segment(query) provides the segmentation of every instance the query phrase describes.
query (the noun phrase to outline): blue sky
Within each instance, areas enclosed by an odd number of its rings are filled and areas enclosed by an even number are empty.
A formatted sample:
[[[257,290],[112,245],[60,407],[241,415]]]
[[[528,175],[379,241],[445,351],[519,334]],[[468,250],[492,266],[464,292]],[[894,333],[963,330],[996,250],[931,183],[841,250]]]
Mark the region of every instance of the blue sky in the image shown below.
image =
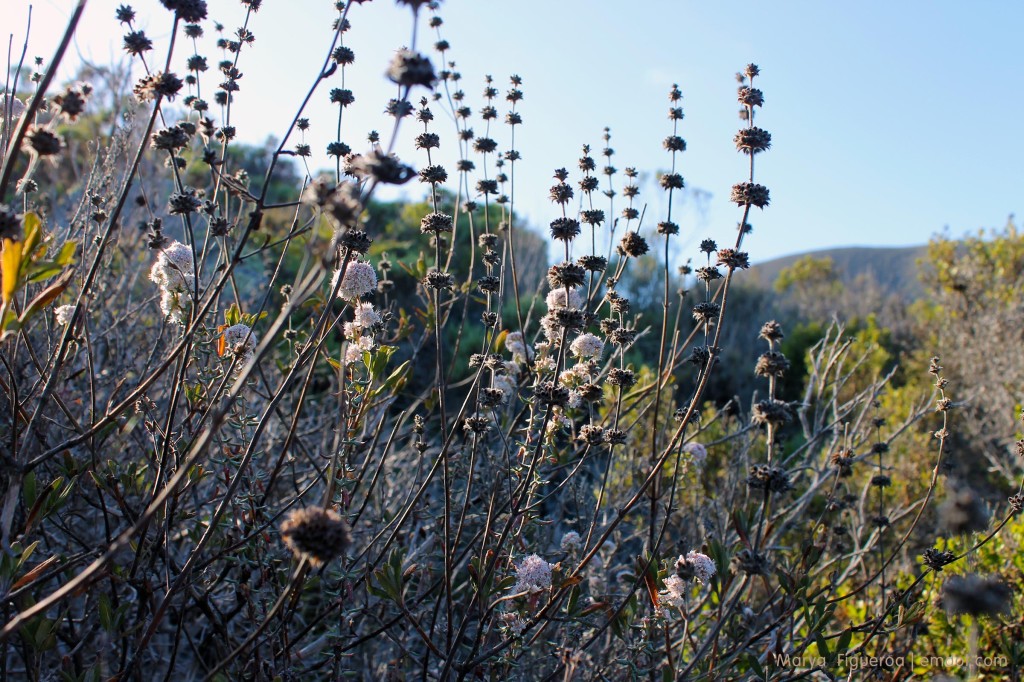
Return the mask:
[[[773,134],[773,147],[757,161],[757,180],[771,188],[772,206],[753,214],[754,233],[746,244],[754,262],[793,252],[840,246],[920,244],[946,227],[954,237],[980,228],[1001,227],[1021,205],[1023,140],[1015,116],[1024,106],[1024,91],[1019,86],[1019,31],[1024,22],[1024,2],[740,2],[533,0],[446,0],[439,10],[469,105],[479,111],[484,74],[492,74],[503,93],[510,73],[523,77],[522,125],[515,142],[524,159],[517,169],[516,209],[541,228],[558,215],[546,196],[554,167],[566,166],[574,174],[582,143],[600,149],[603,127],[611,127],[614,166],[653,172],[669,167],[660,141],[669,133],[667,92],[674,82],[683,90],[685,118],[679,131],[689,145],[677,169],[699,193],[685,198],[672,209],[682,228],[679,256],[693,256],[702,237],[730,241],[740,212],[727,201],[731,184],[745,179],[745,162],[731,142],[738,126],[734,73],[751,61],[759,64],[766,103],[757,123]],[[242,139],[255,142],[282,133],[313,78],[330,41],[331,2],[268,0],[249,25],[257,41],[239,60],[243,77],[233,120]],[[412,12],[387,0],[377,0],[352,7],[346,42],[357,55],[345,78],[358,100],[347,113],[343,139],[359,152],[370,129],[387,130],[382,108],[395,91],[381,76],[394,49],[411,42]],[[120,58],[120,29],[113,18],[115,2],[91,0],[76,48],[82,56],[101,63]],[[28,54],[49,58],[72,4],[69,0],[39,0]],[[308,112],[314,169],[328,165],[323,150],[332,136],[336,116],[326,93],[340,81],[326,81]],[[161,48],[168,39],[170,15],[153,0],[134,3],[142,26]],[[21,43],[28,2],[3,0],[0,22]],[[233,30],[243,15],[235,0],[210,0],[210,16]],[[665,195],[652,182],[642,187],[649,228],[664,216]],[[426,161],[408,142],[418,130],[407,124],[396,148],[407,161],[421,167]],[[450,125],[438,115],[443,152],[451,152],[456,142]],[[419,48],[429,48],[435,37],[420,17]],[[507,149],[507,129],[500,125],[492,135]],[[470,124],[480,133],[484,123],[477,116]],[[220,57],[212,48],[206,52],[212,64]],[[178,69],[189,53],[181,51]]]

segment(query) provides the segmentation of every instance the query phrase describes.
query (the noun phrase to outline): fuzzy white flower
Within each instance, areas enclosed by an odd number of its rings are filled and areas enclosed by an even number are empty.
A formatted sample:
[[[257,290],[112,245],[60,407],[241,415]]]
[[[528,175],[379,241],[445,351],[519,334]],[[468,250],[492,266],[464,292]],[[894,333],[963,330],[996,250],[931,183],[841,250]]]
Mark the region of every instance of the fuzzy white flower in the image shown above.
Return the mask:
[[[717,570],[715,563],[711,558],[704,554],[691,550],[686,556],[680,555],[676,563],[676,572],[680,575],[691,576],[700,583],[704,584],[716,574]]]
[[[575,531],[567,531],[561,539],[560,548],[564,551],[570,552],[577,551],[582,547],[582,539],[579,533]]]
[[[659,592],[660,602],[664,605],[675,607],[683,607],[685,600],[686,582],[677,575],[673,574],[664,579],[666,589]]]
[[[549,292],[546,297],[546,303],[549,309],[566,307],[566,290],[563,286]],[[582,298],[577,288],[571,288],[569,291],[569,308],[580,308],[582,304]]]
[[[559,382],[563,385],[570,388],[574,388],[589,381],[590,367],[585,363],[578,363],[572,367],[562,371],[559,377]]]
[[[504,343],[505,347],[513,356],[517,361],[525,361],[528,357],[530,350],[524,339],[522,332],[516,331],[507,334]]]
[[[249,361],[253,358],[258,339],[249,326],[240,323],[229,327],[223,331],[223,336],[225,343],[225,347],[228,352],[237,353],[240,357],[236,366],[240,367]]]
[[[75,309],[74,305],[69,304],[67,305],[63,305],[58,307],[54,310],[56,321],[59,325],[66,325],[70,323]]]
[[[689,454],[693,463],[699,467],[703,465],[707,458],[707,452],[706,447],[702,444],[694,442],[686,444],[683,449],[684,452]]]
[[[182,291],[194,281],[194,271],[191,248],[177,241],[173,241],[161,250],[150,272],[150,279],[161,287]]]
[[[592,333],[585,333],[577,337],[570,345],[570,350],[577,356],[581,358],[600,358],[604,349],[604,341]]]
[[[550,357],[544,357],[537,360],[535,366],[538,372],[552,372],[556,367],[556,363],[554,358]]]
[[[345,354],[345,364],[352,364],[361,361],[362,355],[362,351],[359,347],[358,344],[353,342],[347,346]]]
[[[186,275],[181,278],[180,283],[161,286],[161,294],[160,305],[162,313],[171,323],[184,325],[188,317],[188,307],[191,303],[191,295],[195,281],[193,275]]]
[[[332,277],[331,286],[332,290],[338,286],[338,291],[337,296],[343,300],[355,302],[362,296],[375,290],[377,286],[377,279],[375,270],[369,262],[361,261],[349,262],[346,268],[344,277],[339,287],[338,280],[341,270],[336,270]]]
[[[381,322],[381,317],[374,307],[371,303],[364,302],[357,305],[354,311],[354,324],[363,330],[367,330]]]
[[[373,338],[369,336],[360,336],[355,339],[350,340],[346,349],[345,362],[349,364],[357,362],[362,360],[362,353],[372,351],[374,344]]]
[[[529,592],[538,592],[550,589],[552,582],[552,574],[551,565],[536,554],[532,554],[524,559],[517,567],[517,581],[514,588],[514,593]]]
[[[569,392],[568,402],[568,406],[573,409],[577,409],[581,407],[583,403],[582,395],[579,390],[575,389],[571,389]]]

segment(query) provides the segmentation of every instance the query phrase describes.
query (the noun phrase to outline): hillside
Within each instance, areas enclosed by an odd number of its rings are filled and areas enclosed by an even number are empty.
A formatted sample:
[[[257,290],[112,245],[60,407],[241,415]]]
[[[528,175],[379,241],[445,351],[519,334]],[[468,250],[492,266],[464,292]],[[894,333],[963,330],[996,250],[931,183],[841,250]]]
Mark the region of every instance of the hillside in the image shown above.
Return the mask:
[[[888,293],[896,293],[911,299],[918,297],[924,292],[918,279],[916,262],[925,255],[927,246],[922,245],[907,247],[852,247],[828,249],[781,257],[752,266],[744,279],[749,285],[771,288],[780,272],[805,256],[811,256],[816,259],[831,258],[844,285],[850,286],[864,276],[875,281],[882,290]]]

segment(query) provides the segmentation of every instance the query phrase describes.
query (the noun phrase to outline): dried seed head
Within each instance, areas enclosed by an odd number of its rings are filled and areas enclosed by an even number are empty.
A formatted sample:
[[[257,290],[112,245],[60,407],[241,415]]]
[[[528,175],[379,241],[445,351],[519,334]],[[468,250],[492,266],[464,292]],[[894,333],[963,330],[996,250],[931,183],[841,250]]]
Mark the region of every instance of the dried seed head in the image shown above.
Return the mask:
[[[568,288],[572,289],[583,285],[585,281],[585,273],[584,268],[571,261],[565,261],[550,268],[548,272],[548,280],[549,284],[553,290]]]
[[[942,551],[932,548],[925,550],[922,556],[924,564],[936,572],[942,571],[943,567],[951,563],[955,558],[955,553],[948,550]]]
[[[638,257],[644,255],[650,250],[646,240],[635,231],[627,231],[620,242],[617,250],[620,255],[632,257]]]
[[[764,99],[762,91],[758,89],[745,86],[741,86],[738,90],[738,101],[743,105],[751,108],[755,106],[763,106]]]
[[[281,534],[285,543],[297,557],[307,557],[314,567],[320,566],[335,558],[343,555],[351,543],[351,535],[348,525],[337,512],[319,507],[309,507],[293,510],[281,527]]]
[[[953,534],[962,534],[984,530],[988,527],[989,515],[983,501],[975,491],[963,485],[950,493],[939,509],[939,517],[941,525],[949,532]]]
[[[369,249],[372,244],[372,240],[365,231],[349,229],[343,232],[338,241],[339,245],[347,248],[350,252],[358,254],[365,254]]]
[[[792,488],[788,473],[777,467],[771,467],[762,464],[752,466],[746,482],[751,490],[762,490],[767,492],[778,493],[785,492]]]
[[[723,248],[718,251],[717,264],[726,267],[731,270],[750,268],[749,257],[747,253],[731,248]]]
[[[387,78],[398,85],[410,87],[419,85],[432,89],[437,79],[431,62],[428,57],[407,49],[400,49],[394,56],[386,73]]]
[[[752,411],[752,422],[756,425],[771,425],[777,427],[789,422],[794,418],[794,411],[792,405],[788,402],[771,399],[773,400],[762,400],[755,404]]]
[[[612,385],[619,386],[623,389],[627,389],[636,384],[636,377],[634,371],[627,369],[614,368],[609,371],[606,382]]]
[[[455,280],[452,274],[435,269],[431,269],[427,274],[424,280],[424,285],[429,288],[437,290],[443,290],[450,289],[454,287]]]
[[[401,162],[395,154],[387,154],[377,149],[373,149],[365,154],[359,155],[348,164],[347,171],[363,180],[373,178],[382,183],[387,184],[401,185],[408,181],[416,174],[413,168]]]
[[[581,256],[577,259],[578,264],[586,271],[593,272],[603,272],[607,267],[607,260],[604,256],[587,255]]]
[[[174,73],[155,72],[140,79],[133,89],[136,98],[141,102],[151,101],[161,97],[172,101],[184,84]]]
[[[735,136],[734,140],[737,150],[749,155],[757,154],[770,148],[771,144],[771,135],[766,131],[758,127],[749,127],[741,129]]]
[[[1012,594],[1010,588],[998,577],[983,578],[975,573],[964,576],[953,576],[944,583],[942,600],[946,610],[953,614],[966,614],[974,616],[992,616],[1009,611],[1012,603]]]
[[[452,231],[453,225],[453,216],[446,214],[437,212],[433,212],[428,214],[421,219],[421,232],[425,234],[431,234],[435,235]]]
[[[568,403],[570,390],[552,381],[546,381],[541,383],[534,388],[534,394],[538,401],[543,404],[555,406],[564,406]]]
[[[175,12],[176,16],[184,23],[196,23],[207,18],[207,5],[206,0],[160,0],[164,7],[171,11]]]
[[[784,337],[782,327],[776,320],[772,320],[765,323],[762,327],[759,334],[759,338],[763,339],[769,342],[769,344],[773,344],[783,339]]]
[[[577,440],[592,446],[601,445],[605,440],[605,430],[600,426],[591,424],[587,424],[580,429]]]
[[[553,239],[564,242],[569,242],[576,238],[581,232],[580,223],[573,219],[564,217],[554,219],[550,224],[550,232]]]
[[[854,452],[848,448],[841,448],[831,454],[830,459],[831,464],[839,469],[839,477],[847,477],[852,475],[852,466],[854,459]]]
[[[787,358],[781,353],[777,351],[769,351],[760,355],[755,368],[755,372],[756,376],[781,378],[789,368],[790,364]]]
[[[731,201],[740,205],[751,205],[762,209],[770,203],[769,189],[759,184],[747,182],[743,182],[733,186],[731,194]]]
[[[720,313],[721,307],[719,303],[711,301],[706,301],[695,304],[693,308],[693,316],[695,321],[700,325],[713,323]]]
[[[745,548],[733,557],[730,562],[730,569],[734,574],[742,573],[746,575],[767,575],[770,570],[770,564],[764,555],[749,548]]]
[[[659,179],[659,184],[664,190],[682,189],[686,186],[683,177],[677,173],[667,173],[661,175]]]

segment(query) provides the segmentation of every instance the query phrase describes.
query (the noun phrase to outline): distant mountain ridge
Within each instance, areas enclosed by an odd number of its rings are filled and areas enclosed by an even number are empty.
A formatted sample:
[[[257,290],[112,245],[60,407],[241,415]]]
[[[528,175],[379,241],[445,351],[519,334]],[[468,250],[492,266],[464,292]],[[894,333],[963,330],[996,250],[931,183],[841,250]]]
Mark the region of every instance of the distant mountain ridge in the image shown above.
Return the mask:
[[[862,276],[871,279],[885,292],[902,295],[908,299],[918,299],[924,292],[918,277],[917,261],[926,255],[927,245],[906,247],[848,247],[828,249],[785,256],[754,265],[745,274],[741,282],[757,287],[772,288],[780,273],[801,259],[809,256],[815,259],[831,258],[842,283],[847,287],[856,284]]]

